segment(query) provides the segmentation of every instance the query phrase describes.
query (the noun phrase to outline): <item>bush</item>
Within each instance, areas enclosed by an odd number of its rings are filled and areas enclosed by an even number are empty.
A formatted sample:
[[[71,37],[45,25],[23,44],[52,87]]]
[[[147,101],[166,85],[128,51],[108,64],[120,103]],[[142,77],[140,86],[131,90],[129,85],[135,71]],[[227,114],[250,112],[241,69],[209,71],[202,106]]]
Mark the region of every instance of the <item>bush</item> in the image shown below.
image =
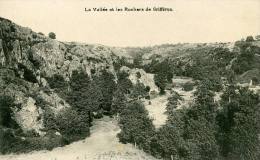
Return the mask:
[[[160,94],[164,94],[165,93],[165,89],[167,81],[166,77],[164,76],[167,76],[161,73],[157,74],[155,74],[154,79],[155,84],[159,87],[160,91]]]
[[[154,135],[155,131],[155,129],[152,123],[152,120],[148,117],[148,113],[144,106],[140,102],[134,101],[128,104],[127,104],[126,108],[121,112],[120,117],[119,126],[120,124],[121,131],[118,135],[120,142],[125,143],[134,143],[138,145],[138,146],[146,151],[150,151],[150,144],[149,139]]]
[[[5,128],[1,126],[0,127],[0,153],[5,154],[11,152],[12,152],[13,148],[13,147],[18,146],[15,144],[20,142],[19,139],[16,138],[12,132],[12,130],[7,128]]]
[[[168,99],[168,101],[166,109],[168,114],[171,114],[176,111],[173,110],[176,109],[179,103],[179,100],[183,100],[183,99],[177,92],[173,92],[172,94]]]
[[[255,36],[255,38],[258,42],[260,39],[260,35],[256,35],[258,36]]]
[[[254,41],[254,40],[253,36],[249,36],[246,38],[246,42],[250,42]]]
[[[48,149],[46,150],[51,150],[56,147],[64,146],[65,145],[69,143],[61,136],[51,135],[47,135],[43,137],[32,137],[27,136],[22,138],[14,133],[11,129],[3,128],[0,127],[0,153],[4,154],[13,153],[23,153],[30,152],[34,150],[43,150]]]
[[[45,35],[41,32],[38,32],[38,34],[42,35],[43,36]]]
[[[183,90],[185,91],[189,91],[193,90],[194,86],[194,84],[189,82],[185,83],[183,86]]]
[[[66,108],[59,113],[55,116],[51,111],[47,111],[44,115],[44,125],[47,131],[50,132],[56,132],[56,131],[60,132],[63,137],[69,142],[71,142],[89,136],[90,132],[89,134],[90,119],[88,114],[81,113],[76,110],[72,108]]]
[[[56,34],[53,32],[51,32],[48,34],[49,38],[54,39],[56,39]]]
[[[76,140],[87,137],[90,134],[89,129],[89,116],[84,114],[85,113],[80,113],[73,109],[69,108],[67,108],[59,114],[57,115],[56,119],[56,123],[58,131],[70,142]]]
[[[221,154],[226,157],[230,159],[234,158],[235,159],[259,159],[259,150],[260,146],[259,137],[260,130],[259,121],[260,114],[259,103],[259,95],[255,94],[247,88],[242,88],[233,86],[229,86],[225,91],[222,96],[221,103],[221,109],[218,113],[216,118],[218,126],[217,138],[220,148]]]
[[[17,128],[18,126],[18,125],[12,118],[12,111],[11,107],[13,107],[14,106],[13,101],[13,99],[11,97],[7,96],[0,96],[0,126],[2,126],[10,128]]]
[[[253,77],[252,80],[253,85],[258,85],[259,83],[259,79],[257,77]]]
[[[141,73],[140,72],[136,72],[136,76],[139,80],[141,77]]]
[[[35,75],[33,71],[29,69],[28,68],[28,67],[24,65],[19,63],[18,65],[18,69],[21,70],[25,71],[24,72],[24,79],[28,81],[33,83],[37,83],[37,80]]]
[[[130,98],[136,99],[140,98],[144,98],[148,96],[149,95],[147,91],[148,91],[144,84],[139,81],[135,84],[137,85],[134,85],[131,91]]]

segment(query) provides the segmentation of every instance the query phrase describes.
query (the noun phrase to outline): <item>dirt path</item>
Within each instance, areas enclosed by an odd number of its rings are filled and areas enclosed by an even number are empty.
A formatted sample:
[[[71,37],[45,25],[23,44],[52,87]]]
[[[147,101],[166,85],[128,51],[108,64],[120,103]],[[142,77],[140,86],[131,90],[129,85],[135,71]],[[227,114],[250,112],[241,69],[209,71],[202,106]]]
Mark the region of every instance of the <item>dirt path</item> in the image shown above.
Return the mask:
[[[160,127],[166,123],[167,119],[166,109],[168,101],[168,97],[170,97],[170,93],[167,90],[165,95],[159,95],[151,100],[146,100],[144,102],[145,107],[148,111],[149,112],[149,116],[153,119],[153,123],[156,129]],[[195,89],[191,91],[183,91],[181,87],[175,87],[174,86],[173,91],[175,91],[184,99],[181,101],[179,101],[177,108],[180,109],[183,107],[185,107],[189,106],[190,102],[191,104],[194,98],[193,95]],[[152,103],[150,104],[149,105],[149,101]]]
[[[150,102],[146,100],[144,103],[145,104],[145,108],[148,110],[149,114],[149,116],[153,119],[153,123],[156,129],[157,128],[158,128],[166,123],[167,117],[166,113],[165,115],[166,110],[166,106],[168,102],[169,93],[164,94],[166,95],[160,95],[150,100],[151,104],[148,103]]]
[[[93,127],[91,127],[91,136],[81,141],[76,142],[66,146],[57,148],[51,151],[39,151],[26,154],[14,155],[0,156],[0,160],[156,160],[156,159],[140,150],[136,149],[133,145],[129,144],[123,144],[118,142],[118,138],[116,136],[117,133],[120,132],[120,128],[118,126],[116,121],[108,117],[103,118],[95,121]]]

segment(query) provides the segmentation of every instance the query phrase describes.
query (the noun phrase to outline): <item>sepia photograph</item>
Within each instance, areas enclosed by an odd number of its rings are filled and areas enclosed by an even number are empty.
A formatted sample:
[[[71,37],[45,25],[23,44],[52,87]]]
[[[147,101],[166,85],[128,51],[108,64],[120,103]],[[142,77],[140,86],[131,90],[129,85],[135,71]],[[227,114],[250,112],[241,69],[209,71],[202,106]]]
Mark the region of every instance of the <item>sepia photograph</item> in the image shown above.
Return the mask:
[[[260,160],[260,0],[90,0],[0,0],[0,160]]]

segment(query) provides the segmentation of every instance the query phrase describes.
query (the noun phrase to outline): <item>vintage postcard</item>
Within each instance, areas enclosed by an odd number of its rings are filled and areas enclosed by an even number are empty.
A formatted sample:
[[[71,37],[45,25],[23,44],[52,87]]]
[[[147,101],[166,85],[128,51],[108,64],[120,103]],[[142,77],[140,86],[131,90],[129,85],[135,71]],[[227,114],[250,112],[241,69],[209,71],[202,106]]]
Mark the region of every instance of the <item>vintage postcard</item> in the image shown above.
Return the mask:
[[[0,160],[256,160],[260,159],[260,0],[22,0],[0,0]]]

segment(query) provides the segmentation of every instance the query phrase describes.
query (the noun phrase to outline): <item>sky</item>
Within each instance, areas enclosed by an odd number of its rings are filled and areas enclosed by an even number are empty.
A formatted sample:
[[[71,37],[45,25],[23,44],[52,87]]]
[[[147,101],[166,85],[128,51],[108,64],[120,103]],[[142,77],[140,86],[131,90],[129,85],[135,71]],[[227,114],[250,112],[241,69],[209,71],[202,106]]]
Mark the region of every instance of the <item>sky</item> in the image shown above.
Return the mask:
[[[260,35],[260,0],[141,0],[61,0],[0,0],[0,17],[9,19],[22,26],[28,27],[37,32],[43,32],[46,36],[50,32],[56,33],[56,38],[61,41],[74,41],[95,44],[95,43],[111,46],[146,46],[170,43],[184,43],[189,42],[193,43],[216,42],[230,42],[235,41],[250,35]],[[172,8],[174,12],[87,12],[83,10],[86,8],[94,8],[96,7],[116,8],[133,7],[139,8],[154,7],[161,7]]]

